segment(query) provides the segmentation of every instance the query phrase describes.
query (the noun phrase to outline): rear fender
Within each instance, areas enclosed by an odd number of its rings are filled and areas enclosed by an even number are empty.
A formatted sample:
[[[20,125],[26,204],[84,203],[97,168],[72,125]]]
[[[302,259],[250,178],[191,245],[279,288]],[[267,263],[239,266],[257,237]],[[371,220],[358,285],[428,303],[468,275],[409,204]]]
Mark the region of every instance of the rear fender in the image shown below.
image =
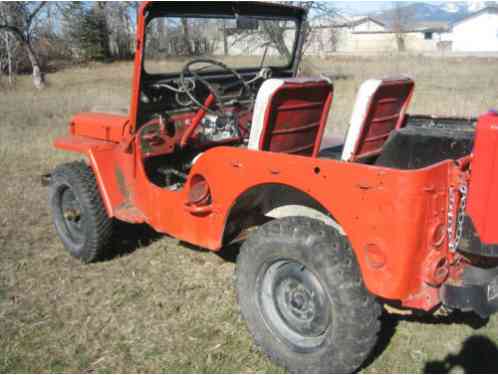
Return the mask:
[[[365,284],[372,293],[387,299],[400,300],[414,298],[424,291],[425,283],[422,273],[434,240],[433,227],[444,234],[447,206],[448,177],[452,164],[449,160],[423,169],[406,171],[351,163],[228,147],[218,147],[205,152],[194,164],[190,175],[202,175],[209,184],[214,206],[217,211],[208,217],[211,242],[209,248],[215,249],[240,237],[241,230],[259,225],[259,221],[248,220],[255,217],[263,220],[272,209],[290,205],[306,206],[318,211],[338,223],[348,237],[359,263]],[[261,186],[284,186],[301,194],[290,195],[277,189],[271,191],[261,190]],[[430,297],[430,306],[422,306],[427,310],[438,302],[437,295]],[[446,245],[444,237],[436,246],[443,252]]]
[[[223,245],[236,239],[244,238],[247,229],[271,219],[278,219],[291,216],[302,216],[319,220],[330,226],[336,227],[342,235],[344,233],[343,229],[326,209],[315,199],[308,194],[291,186],[280,184],[263,184],[252,187],[240,194],[232,205],[226,216],[223,234]]]

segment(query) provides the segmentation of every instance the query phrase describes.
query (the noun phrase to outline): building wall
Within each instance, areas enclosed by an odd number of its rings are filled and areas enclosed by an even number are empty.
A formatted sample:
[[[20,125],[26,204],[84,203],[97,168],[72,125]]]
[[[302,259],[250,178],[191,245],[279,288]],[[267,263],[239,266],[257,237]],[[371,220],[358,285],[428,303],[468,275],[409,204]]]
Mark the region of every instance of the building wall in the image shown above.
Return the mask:
[[[369,20],[366,20],[355,26],[325,27],[317,27],[312,30],[305,50],[306,54],[324,56],[336,52],[341,52],[347,50],[349,45],[351,44],[352,34],[356,32],[375,32],[384,31],[385,27]]]
[[[487,12],[475,16],[454,25],[452,35],[453,51],[458,52],[498,52],[498,13]]]
[[[396,33],[390,32],[363,32],[359,33],[352,33],[349,39],[345,40],[340,49],[339,52],[355,52],[359,53],[364,52],[371,53],[394,52],[398,51],[398,44],[397,42]],[[432,33],[432,39],[425,39],[425,32],[408,32],[402,34],[403,36],[405,47],[405,51],[410,52],[429,52],[438,51],[441,39],[441,34],[437,33]]]

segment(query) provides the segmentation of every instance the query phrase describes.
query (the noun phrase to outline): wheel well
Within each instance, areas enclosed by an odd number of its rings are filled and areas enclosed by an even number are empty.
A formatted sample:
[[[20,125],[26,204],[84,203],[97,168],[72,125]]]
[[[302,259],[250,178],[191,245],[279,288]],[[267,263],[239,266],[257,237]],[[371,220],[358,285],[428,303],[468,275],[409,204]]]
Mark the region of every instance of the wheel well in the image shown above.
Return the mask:
[[[328,210],[315,199],[308,194],[300,190],[290,186],[281,184],[262,184],[254,187],[246,191],[239,196],[227,216],[223,238],[223,244],[245,238],[245,234],[251,229],[273,219],[294,216],[302,216],[316,219],[336,228],[342,233],[345,233],[337,221]]]

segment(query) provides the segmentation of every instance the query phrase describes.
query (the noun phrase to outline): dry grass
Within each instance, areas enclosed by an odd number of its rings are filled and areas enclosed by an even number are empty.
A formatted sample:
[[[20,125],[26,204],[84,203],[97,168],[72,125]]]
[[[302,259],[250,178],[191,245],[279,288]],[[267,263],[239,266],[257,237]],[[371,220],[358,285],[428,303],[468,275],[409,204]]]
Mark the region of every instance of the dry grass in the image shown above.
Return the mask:
[[[343,133],[345,129],[344,125],[348,123],[353,100],[361,83],[370,78],[382,78],[388,76],[395,76],[406,75],[414,79],[416,83],[414,98],[409,109],[411,113],[431,113],[437,115],[464,116],[475,116],[490,109],[498,107],[498,93],[497,89],[498,79],[498,59],[474,58],[439,58],[419,56],[398,56],[388,55],[383,58],[375,57],[362,58],[354,57],[334,57],[324,60],[305,59],[303,66],[305,71],[313,73],[320,72],[347,79],[338,79],[335,83],[335,96],[331,116],[332,127]]]
[[[127,234],[116,243],[116,250],[133,253],[102,263],[84,266],[66,255],[52,228],[46,201],[47,193],[39,184],[39,175],[75,156],[51,149],[53,137],[64,133],[70,114],[97,106],[127,107],[129,97],[131,64],[114,64],[67,70],[48,76],[49,86],[44,92],[33,92],[28,77],[20,79],[16,88],[0,91],[0,173],[1,177],[0,224],[0,372],[276,372],[280,371],[255,350],[238,313],[232,286],[233,264],[214,254],[198,251],[169,238],[155,235],[145,227],[123,227],[121,232]],[[323,72],[341,74],[350,78],[337,81],[331,125],[338,132],[343,131],[347,122],[356,90],[363,80],[371,77],[405,73],[415,77],[417,85],[412,111],[466,116],[475,115],[498,104],[498,61],[473,59],[455,60],[387,57],[383,59],[333,59],[310,62]],[[430,361],[442,361],[449,355],[458,355],[466,338],[479,335],[498,345],[498,317],[483,322],[469,314],[446,318],[385,319],[382,339],[376,355],[367,365],[364,372],[421,372]],[[497,352],[478,345],[479,354],[473,362],[467,351],[456,357],[457,369],[497,372]]]

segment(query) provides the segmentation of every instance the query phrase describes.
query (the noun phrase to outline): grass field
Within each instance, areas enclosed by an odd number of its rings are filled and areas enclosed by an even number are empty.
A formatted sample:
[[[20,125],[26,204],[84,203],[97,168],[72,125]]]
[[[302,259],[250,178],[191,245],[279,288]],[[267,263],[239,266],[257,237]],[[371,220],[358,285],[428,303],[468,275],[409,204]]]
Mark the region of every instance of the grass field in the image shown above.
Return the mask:
[[[39,176],[61,163],[78,157],[51,148],[53,137],[64,134],[71,114],[96,107],[128,107],[131,64],[118,63],[65,70],[48,75],[49,88],[41,92],[33,91],[28,77],[19,78],[15,88],[8,88],[0,80],[0,250],[0,372],[282,372],[254,348],[239,314],[232,285],[233,264],[219,256],[183,245],[173,239],[158,235],[148,228],[123,225],[114,249],[122,255],[105,262],[85,266],[69,257],[55,236],[47,206],[47,191],[39,185]],[[334,102],[329,126],[333,132],[344,132],[356,91],[363,80],[372,77],[407,74],[415,78],[417,86],[411,112],[473,116],[498,105],[498,59],[445,59],[386,56],[382,58],[341,58],[325,60],[306,60],[307,69],[337,75]],[[484,321],[471,314],[455,314],[448,317],[397,317],[385,314],[381,339],[375,353],[362,370],[367,373],[441,371],[498,372],[498,316]]]

